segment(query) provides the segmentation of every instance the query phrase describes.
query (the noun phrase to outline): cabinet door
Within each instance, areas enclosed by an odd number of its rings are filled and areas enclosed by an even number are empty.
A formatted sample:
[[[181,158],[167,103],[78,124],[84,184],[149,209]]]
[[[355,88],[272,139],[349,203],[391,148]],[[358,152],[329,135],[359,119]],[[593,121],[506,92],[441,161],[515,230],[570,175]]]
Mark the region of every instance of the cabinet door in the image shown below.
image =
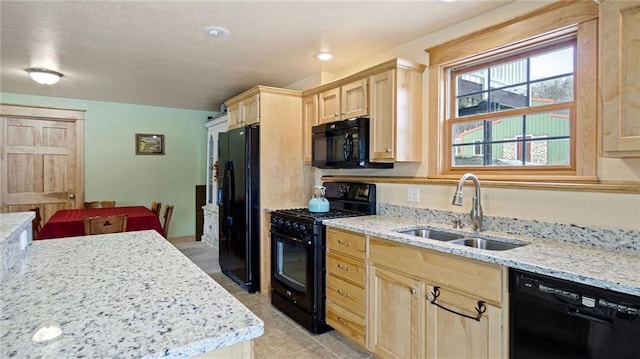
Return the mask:
[[[396,98],[394,70],[390,70],[383,73],[372,76],[370,78],[371,114],[370,131],[370,159],[373,161],[382,162],[393,161],[395,154],[395,135],[396,137],[395,116],[396,111],[394,98]]]
[[[502,350],[502,310],[492,305],[484,303],[484,309],[478,303],[478,298],[441,288],[436,291],[435,286],[427,286],[426,314],[426,358],[501,358],[505,355]],[[475,318],[478,314],[476,307],[484,310],[479,320],[463,317],[461,313]],[[438,294],[435,299],[437,304],[448,309],[448,311],[431,303],[434,298],[434,294]]]
[[[305,163],[310,163],[312,160],[312,127],[318,124],[318,95],[314,95],[303,98],[303,154]]]
[[[341,106],[340,119],[347,119],[357,117],[365,117],[369,114],[368,107],[367,84],[367,79],[362,79],[341,87]]]
[[[227,111],[228,109],[228,128],[231,129],[237,128],[241,126],[241,116],[239,103],[234,103],[236,104],[229,105]]]
[[[337,121],[340,119],[340,88],[333,88],[335,89],[328,90],[319,94],[319,123],[322,124]]]
[[[259,98],[259,94],[254,95],[242,101],[240,105],[241,107],[242,125],[244,126],[253,124],[258,123],[260,119]]]
[[[378,356],[382,358],[423,358],[421,340],[423,336],[422,307],[422,285],[420,281],[380,267],[370,266],[370,301],[369,334],[371,350]]]
[[[640,4],[636,2],[622,2],[608,1],[601,4],[602,8],[602,29],[603,33],[602,50],[603,74],[602,78],[603,106],[602,122],[603,130],[603,151],[605,155],[615,157],[640,157],[640,67],[637,62],[640,57]]]

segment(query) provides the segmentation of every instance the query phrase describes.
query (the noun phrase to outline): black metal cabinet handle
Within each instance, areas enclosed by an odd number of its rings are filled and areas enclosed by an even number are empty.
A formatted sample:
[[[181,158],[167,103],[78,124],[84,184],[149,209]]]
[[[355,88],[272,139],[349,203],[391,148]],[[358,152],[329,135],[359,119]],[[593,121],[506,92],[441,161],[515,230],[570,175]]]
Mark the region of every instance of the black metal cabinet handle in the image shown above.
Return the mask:
[[[436,302],[439,296],[440,296],[440,292],[439,287],[435,286],[433,291],[427,297],[431,304],[436,305],[436,306],[449,312],[455,314],[471,319],[475,320],[479,322],[483,315],[486,311],[486,306],[484,301],[479,300],[476,308],[474,308],[478,314],[474,317],[466,314],[460,313],[444,306]]]

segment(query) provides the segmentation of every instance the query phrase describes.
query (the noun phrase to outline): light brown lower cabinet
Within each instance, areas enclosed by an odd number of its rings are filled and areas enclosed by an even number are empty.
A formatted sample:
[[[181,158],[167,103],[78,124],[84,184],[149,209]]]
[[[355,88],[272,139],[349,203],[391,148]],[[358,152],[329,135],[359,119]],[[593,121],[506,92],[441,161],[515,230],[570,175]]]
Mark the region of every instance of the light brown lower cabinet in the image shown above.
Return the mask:
[[[508,268],[497,265],[421,248],[389,240],[328,228],[327,233],[327,282],[326,321],[336,330],[381,358],[411,359],[416,358],[440,359],[455,358],[508,358],[508,309]]]
[[[424,358],[421,346],[423,334],[423,285],[420,280],[389,270],[373,265],[370,269],[370,285],[369,289],[370,297],[370,313],[371,323],[369,333],[371,349],[379,358],[396,358],[401,359]]]
[[[506,358],[508,333],[505,313],[507,312],[506,287],[507,269],[499,266],[415,247],[383,239],[371,238],[368,261],[369,275],[368,348],[379,358]]]
[[[436,301],[441,307],[436,306],[430,302],[434,296],[435,286],[427,286],[427,299],[425,311],[426,329],[425,358],[500,358],[504,357],[502,353],[502,309],[493,305],[485,303],[479,304],[477,297],[467,294],[463,294],[441,287],[435,292],[439,294]],[[483,313],[478,319],[478,311]],[[472,318],[462,316],[466,315]]]

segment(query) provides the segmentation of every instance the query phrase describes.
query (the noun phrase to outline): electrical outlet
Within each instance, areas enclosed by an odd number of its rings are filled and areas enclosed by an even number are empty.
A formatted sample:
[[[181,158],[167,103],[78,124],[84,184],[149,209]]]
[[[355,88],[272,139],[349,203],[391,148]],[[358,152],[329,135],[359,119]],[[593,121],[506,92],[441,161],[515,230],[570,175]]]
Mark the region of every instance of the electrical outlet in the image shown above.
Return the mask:
[[[418,187],[413,187],[409,186],[411,187],[407,187],[407,192],[406,196],[407,202],[420,202],[420,192]]]

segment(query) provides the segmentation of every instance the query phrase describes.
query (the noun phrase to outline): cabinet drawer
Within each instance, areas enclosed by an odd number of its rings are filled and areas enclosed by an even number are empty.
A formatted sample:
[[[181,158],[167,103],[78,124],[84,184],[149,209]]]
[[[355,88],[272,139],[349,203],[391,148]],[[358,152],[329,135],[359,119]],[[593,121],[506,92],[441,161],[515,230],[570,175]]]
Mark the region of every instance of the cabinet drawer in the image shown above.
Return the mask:
[[[327,300],[337,303],[358,315],[364,317],[365,290],[362,288],[331,275],[327,275],[326,288],[326,292]]]
[[[365,270],[364,263],[328,252],[326,259],[327,274],[331,274],[339,278],[347,280],[357,285],[364,287],[365,279]]]
[[[503,280],[506,280],[506,268],[500,266],[437,252],[378,238],[372,238],[370,242],[370,261],[376,264],[421,278],[426,279],[433,284],[456,289],[479,297],[495,304],[500,304],[502,299]]]
[[[365,346],[365,320],[334,303],[327,299],[326,304],[326,322],[336,330],[354,341],[358,344],[363,347]]]
[[[359,259],[364,260],[366,251],[366,247],[365,245],[366,241],[364,236],[356,233],[328,228],[327,231],[327,249],[332,252],[337,252],[354,257]]]

